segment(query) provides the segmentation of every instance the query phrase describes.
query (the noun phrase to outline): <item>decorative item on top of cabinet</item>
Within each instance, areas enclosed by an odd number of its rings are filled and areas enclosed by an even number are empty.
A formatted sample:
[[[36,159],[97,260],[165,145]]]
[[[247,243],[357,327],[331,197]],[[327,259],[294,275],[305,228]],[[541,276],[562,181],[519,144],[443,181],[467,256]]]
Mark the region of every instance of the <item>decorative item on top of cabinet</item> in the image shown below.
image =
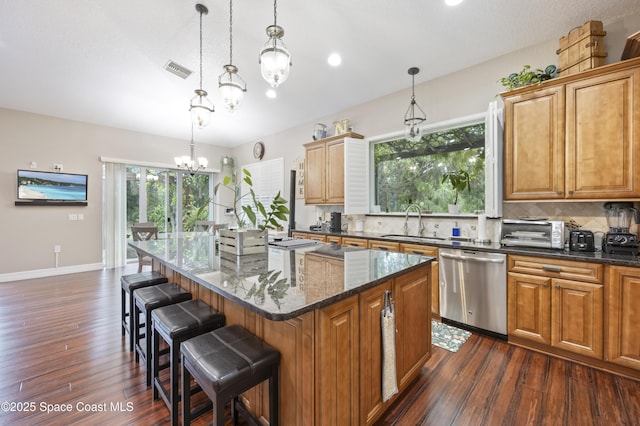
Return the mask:
[[[640,198],[640,173],[633,173],[640,163],[640,116],[636,113],[640,108],[640,57],[571,75],[543,83],[538,87],[523,88],[502,94],[505,103],[504,200],[611,200]]]
[[[319,205],[320,204],[339,205],[344,203],[344,146],[345,138],[363,139],[363,136],[355,133],[346,133],[305,144],[305,204]]]

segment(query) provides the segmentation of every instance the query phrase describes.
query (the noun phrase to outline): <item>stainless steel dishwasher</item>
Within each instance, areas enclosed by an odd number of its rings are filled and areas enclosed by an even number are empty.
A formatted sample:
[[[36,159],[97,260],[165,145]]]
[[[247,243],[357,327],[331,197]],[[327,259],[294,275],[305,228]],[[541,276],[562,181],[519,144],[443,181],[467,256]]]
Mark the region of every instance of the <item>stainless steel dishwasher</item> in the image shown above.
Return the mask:
[[[439,287],[440,314],[444,322],[453,322],[481,329],[506,337],[507,331],[507,295],[506,272],[506,254],[494,253],[464,249],[458,249],[440,248],[439,253]]]

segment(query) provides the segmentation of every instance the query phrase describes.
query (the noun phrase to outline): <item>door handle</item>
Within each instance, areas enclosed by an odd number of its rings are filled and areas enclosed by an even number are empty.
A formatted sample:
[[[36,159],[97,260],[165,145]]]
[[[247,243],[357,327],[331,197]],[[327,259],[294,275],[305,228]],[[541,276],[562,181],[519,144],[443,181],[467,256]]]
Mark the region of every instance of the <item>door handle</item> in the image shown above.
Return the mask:
[[[542,268],[544,271],[553,272],[559,273],[562,272],[562,269],[557,267],[547,266],[543,266]]]

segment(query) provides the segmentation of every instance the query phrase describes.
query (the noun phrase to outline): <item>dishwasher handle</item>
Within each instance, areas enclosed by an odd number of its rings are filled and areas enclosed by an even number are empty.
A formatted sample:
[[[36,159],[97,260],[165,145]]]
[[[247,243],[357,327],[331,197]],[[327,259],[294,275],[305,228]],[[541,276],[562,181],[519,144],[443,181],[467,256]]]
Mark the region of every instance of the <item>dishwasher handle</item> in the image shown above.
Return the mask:
[[[505,256],[498,259],[492,258],[457,255],[442,252],[438,255],[442,258],[446,258],[455,260],[472,261],[480,262],[485,263],[494,263],[501,264],[505,262]]]

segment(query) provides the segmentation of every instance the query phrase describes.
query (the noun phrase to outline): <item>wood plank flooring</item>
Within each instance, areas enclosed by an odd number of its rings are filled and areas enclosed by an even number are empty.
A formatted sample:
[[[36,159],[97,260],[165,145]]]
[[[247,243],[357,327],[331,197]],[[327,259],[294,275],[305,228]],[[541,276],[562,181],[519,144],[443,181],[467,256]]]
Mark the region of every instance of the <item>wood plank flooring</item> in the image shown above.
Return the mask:
[[[162,401],[153,401],[151,391],[145,384],[145,370],[135,362],[120,331],[120,274],[136,272],[134,266],[126,268],[68,275],[0,284],[0,424],[17,425],[125,425],[169,425],[169,412]],[[386,425],[640,425],[640,382],[620,377],[509,345],[504,342],[474,334],[456,354],[434,347],[433,356],[406,394],[394,404],[377,424]],[[212,416],[206,415],[194,421],[196,425],[210,424]]]

